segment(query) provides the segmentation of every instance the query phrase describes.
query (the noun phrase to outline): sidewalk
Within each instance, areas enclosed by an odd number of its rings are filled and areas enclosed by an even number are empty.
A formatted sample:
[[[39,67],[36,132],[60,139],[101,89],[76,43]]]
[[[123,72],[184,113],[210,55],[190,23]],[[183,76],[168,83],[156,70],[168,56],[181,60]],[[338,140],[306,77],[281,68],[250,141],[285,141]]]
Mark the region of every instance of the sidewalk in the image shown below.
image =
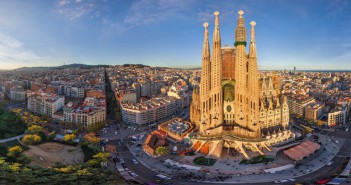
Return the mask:
[[[265,164],[245,165],[240,165],[238,161],[232,161],[225,159],[217,161],[214,167],[208,168],[209,167],[199,166],[210,170],[210,173],[198,172],[182,169],[182,170],[172,167],[168,167],[162,163],[160,158],[154,158],[147,155],[141,148],[137,148],[134,146],[130,147],[132,153],[141,163],[155,172],[164,174],[173,178],[178,173],[183,172],[188,173],[192,172],[199,176],[204,176],[208,179],[214,179],[220,175],[225,176],[230,176],[230,178],[221,183],[228,183],[269,182],[303,176],[313,172],[323,167],[336,156],[340,148],[334,143],[326,137],[320,134],[320,141],[326,149],[325,151],[311,161],[301,165],[298,169],[289,169],[274,173],[268,173],[264,172],[264,169],[282,166],[286,164],[281,162],[264,165]],[[190,158],[188,159],[189,163],[186,163],[184,157],[169,155],[166,157],[167,158],[186,164],[195,165],[190,162]],[[338,145],[342,146],[344,139],[338,139],[340,143]]]
[[[24,137],[25,134],[20,134],[22,135],[15,136],[13,137],[0,140],[0,143],[4,143],[15,140],[19,139],[23,137]]]

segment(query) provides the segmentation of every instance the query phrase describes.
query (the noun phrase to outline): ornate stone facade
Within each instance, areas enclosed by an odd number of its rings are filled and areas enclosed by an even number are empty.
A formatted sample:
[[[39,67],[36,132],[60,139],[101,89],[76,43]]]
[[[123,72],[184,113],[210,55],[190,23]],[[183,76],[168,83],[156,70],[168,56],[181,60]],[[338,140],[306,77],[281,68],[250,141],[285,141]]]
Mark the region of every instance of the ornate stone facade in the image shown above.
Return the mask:
[[[243,16],[244,12],[240,10],[237,26],[235,32],[235,42],[233,47],[226,46],[222,48],[219,25],[219,12],[215,12],[215,21],[213,38],[212,43],[212,56],[210,56],[210,48],[208,36],[208,23],[204,23],[204,38],[202,58],[202,68],[200,88],[196,87],[193,93],[193,98],[190,109],[190,114],[191,122],[195,123],[199,130],[198,134],[192,138],[194,150],[220,158],[223,148],[233,148],[241,153],[246,157],[249,157],[246,152],[247,149],[263,154],[264,149],[269,150],[269,146],[294,139],[294,134],[286,129],[289,119],[289,111],[286,98],[278,96],[272,82],[272,77],[260,77],[257,64],[257,57],[255,37],[255,22],[251,21],[251,38],[248,55],[246,52],[246,30]]]

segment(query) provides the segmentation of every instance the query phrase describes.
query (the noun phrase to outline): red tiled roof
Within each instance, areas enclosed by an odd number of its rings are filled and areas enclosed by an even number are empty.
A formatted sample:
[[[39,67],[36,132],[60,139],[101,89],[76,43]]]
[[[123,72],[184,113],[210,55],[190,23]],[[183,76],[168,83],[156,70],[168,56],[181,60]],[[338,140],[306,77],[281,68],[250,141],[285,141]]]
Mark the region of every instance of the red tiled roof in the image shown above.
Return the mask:
[[[314,152],[320,148],[320,145],[309,140],[306,141],[296,146],[284,151],[285,156],[286,155],[293,160],[297,161],[301,160],[305,157],[309,155],[314,153]]]

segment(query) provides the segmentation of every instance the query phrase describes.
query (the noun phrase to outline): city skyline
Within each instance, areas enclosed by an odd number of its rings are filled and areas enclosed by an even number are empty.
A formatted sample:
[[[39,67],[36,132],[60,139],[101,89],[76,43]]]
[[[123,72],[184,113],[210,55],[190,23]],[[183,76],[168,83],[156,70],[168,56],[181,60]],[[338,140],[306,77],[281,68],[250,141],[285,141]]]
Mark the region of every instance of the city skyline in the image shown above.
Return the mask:
[[[259,69],[263,70],[290,69],[296,66],[298,70],[313,70],[328,69],[332,70],[351,69],[351,48],[349,35],[351,31],[351,16],[348,12],[351,8],[351,4],[347,1],[281,1],[266,0],[262,1],[230,1],[215,3],[208,1],[178,1],[174,0],[130,1],[116,1],[62,0],[50,2],[37,1],[37,3],[20,1],[9,1],[0,3],[0,69],[11,69],[21,67],[44,66],[55,66],[74,63],[115,65],[127,63],[139,63],[153,66],[176,67],[201,67],[201,51],[202,37],[201,33],[203,21],[213,22],[212,13],[217,10],[221,12],[222,38],[230,45],[234,45],[235,13],[242,8],[246,13],[245,19],[247,28],[252,20],[258,22],[256,27],[257,33],[256,38],[258,50],[257,54],[260,62]],[[209,25],[209,32],[213,33],[213,24]],[[15,8],[22,11],[13,11]]]

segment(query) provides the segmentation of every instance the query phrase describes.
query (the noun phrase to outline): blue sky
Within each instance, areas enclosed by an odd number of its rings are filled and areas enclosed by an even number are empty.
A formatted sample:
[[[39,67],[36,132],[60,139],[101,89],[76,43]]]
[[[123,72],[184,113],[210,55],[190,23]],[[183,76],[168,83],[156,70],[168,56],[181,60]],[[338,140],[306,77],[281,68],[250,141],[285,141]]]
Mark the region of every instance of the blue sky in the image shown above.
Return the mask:
[[[234,31],[237,19],[237,11],[241,9],[245,11],[245,23],[249,32],[249,22],[254,20],[258,23],[255,28],[258,53],[258,60],[260,69],[292,69],[294,65],[299,69],[351,69],[351,1],[345,0],[177,0],[58,0],[54,1],[40,0],[27,1],[23,0],[0,1],[0,69],[9,69],[26,66],[54,66],[73,63],[96,64],[109,64],[140,63],[155,66],[180,67],[196,67],[201,65],[201,53],[203,38],[203,22],[208,21],[210,25],[210,38],[212,38],[214,18],[212,14],[215,10],[221,11],[220,22],[222,44],[234,45]]]

